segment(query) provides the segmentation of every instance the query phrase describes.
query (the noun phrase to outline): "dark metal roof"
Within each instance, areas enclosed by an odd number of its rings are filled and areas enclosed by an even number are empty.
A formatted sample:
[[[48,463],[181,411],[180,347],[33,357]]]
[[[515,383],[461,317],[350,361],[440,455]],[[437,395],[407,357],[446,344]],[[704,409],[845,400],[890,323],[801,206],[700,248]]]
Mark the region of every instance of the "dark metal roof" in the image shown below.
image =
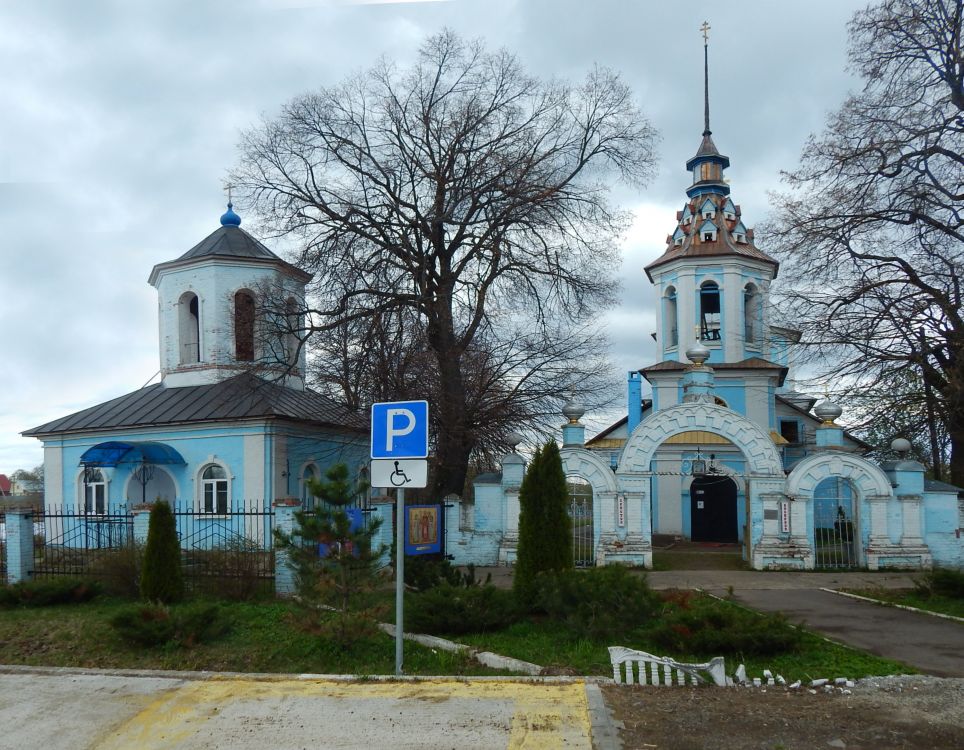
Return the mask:
[[[172,387],[156,384],[25,431],[24,436],[41,436],[60,433],[97,431],[120,428],[185,424],[201,422],[274,418],[365,432],[368,428],[366,418],[343,407],[326,397],[311,390],[299,391],[266,381],[252,374],[245,373],[215,384],[194,386]]]
[[[270,263],[280,266],[289,272],[305,281],[310,280],[311,275],[288,263],[275,254],[259,241],[238,226],[226,225],[220,227],[192,248],[175,260],[155,265],[149,280],[153,284],[159,270],[179,266],[192,261],[211,258],[244,259]]]
[[[479,474],[472,480],[474,484],[499,484],[502,480],[502,472],[489,472],[487,473]]]
[[[958,493],[962,492],[962,489],[958,487],[941,481],[930,479],[924,479],[924,487],[925,491],[940,492],[951,492]]]

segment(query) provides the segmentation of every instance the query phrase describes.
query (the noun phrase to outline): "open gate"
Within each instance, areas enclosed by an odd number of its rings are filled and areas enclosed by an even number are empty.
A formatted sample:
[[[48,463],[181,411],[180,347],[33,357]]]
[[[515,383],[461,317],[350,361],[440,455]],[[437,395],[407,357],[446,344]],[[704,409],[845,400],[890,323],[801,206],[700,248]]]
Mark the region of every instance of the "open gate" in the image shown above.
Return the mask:
[[[853,568],[859,565],[857,546],[859,540],[853,512],[854,508],[853,490],[847,481],[839,477],[829,477],[818,484],[814,492],[814,529],[815,563],[816,568],[830,569]]]
[[[576,567],[590,567],[595,564],[594,551],[595,553],[593,516],[593,493],[591,485],[581,478],[577,477],[567,477],[567,487],[569,494],[569,512],[572,528],[573,560]]]

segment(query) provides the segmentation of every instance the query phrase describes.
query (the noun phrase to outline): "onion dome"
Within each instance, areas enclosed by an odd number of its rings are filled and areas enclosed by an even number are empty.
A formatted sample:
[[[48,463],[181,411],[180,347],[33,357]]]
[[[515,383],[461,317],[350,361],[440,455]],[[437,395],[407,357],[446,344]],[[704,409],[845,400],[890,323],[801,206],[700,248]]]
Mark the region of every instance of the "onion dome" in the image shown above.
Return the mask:
[[[562,413],[568,420],[570,424],[577,424],[585,412],[585,408],[580,404],[571,398],[563,407]]]
[[[825,424],[833,424],[835,420],[842,414],[842,408],[836,404],[827,399],[816,406],[813,410],[814,414]]]
[[[240,216],[233,211],[233,205],[230,201],[227,205],[227,210],[220,218],[220,222],[222,226],[240,226],[241,222]]]
[[[710,355],[710,350],[700,342],[698,340],[694,345],[687,349],[685,353],[686,357],[698,367],[702,366],[709,357]]]

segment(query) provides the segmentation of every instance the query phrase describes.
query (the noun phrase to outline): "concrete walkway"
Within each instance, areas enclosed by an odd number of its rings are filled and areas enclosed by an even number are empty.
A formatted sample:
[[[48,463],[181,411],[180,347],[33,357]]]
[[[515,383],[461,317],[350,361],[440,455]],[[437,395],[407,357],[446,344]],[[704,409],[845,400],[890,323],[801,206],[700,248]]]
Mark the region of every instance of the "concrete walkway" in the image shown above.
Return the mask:
[[[597,686],[578,679],[547,678],[532,680],[501,678],[348,681],[324,676],[215,675],[208,673],[181,673],[0,667],[0,747],[21,750],[76,750],[83,747],[104,750],[219,749],[252,750],[300,748],[485,749],[496,748],[592,749],[592,733],[613,737]],[[603,726],[592,726],[601,716]]]

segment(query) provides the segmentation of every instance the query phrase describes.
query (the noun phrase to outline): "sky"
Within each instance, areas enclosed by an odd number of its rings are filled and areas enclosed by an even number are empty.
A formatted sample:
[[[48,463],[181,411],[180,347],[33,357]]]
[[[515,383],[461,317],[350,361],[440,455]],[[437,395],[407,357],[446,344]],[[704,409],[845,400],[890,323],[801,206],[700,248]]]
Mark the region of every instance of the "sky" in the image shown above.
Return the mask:
[[[158,374],[157,299],[146,278],[154,264],[176,258],[214,230],[224,209],[226,174],[237,163],[239,134],[299,94],[333,84],[387,56],[405,66],[425,38],[445,27],[516,53],[532,74],[578,81],[595,63],[618,70],[631,86],[644,113],[660,133],[658,176],[642,190],[614,186],[613,199],[636,217],[623,241],[620,303],[602,322],[612,342],[612,365],[618,375],[654,362],[655,299],[642,268],[662,253],[689,184],[684,164],[697,150],[702,132],[702,21],[709,21],[711,123],[715,144],[732,160],[727,175],[748,227],[766,220],[769,192],[781,189],[780,171],[794,168],[806,139],[857,83],[846,71],[846,22],[864,3],[851,0],[688,2],[661,0],[426,0],[419,2],[363,0],[0,0],[0,425],[0,474],[42,463],[41,443],[19,432],[142,387]],[[591,426],[607,423],[611,415],[587,415]]]

